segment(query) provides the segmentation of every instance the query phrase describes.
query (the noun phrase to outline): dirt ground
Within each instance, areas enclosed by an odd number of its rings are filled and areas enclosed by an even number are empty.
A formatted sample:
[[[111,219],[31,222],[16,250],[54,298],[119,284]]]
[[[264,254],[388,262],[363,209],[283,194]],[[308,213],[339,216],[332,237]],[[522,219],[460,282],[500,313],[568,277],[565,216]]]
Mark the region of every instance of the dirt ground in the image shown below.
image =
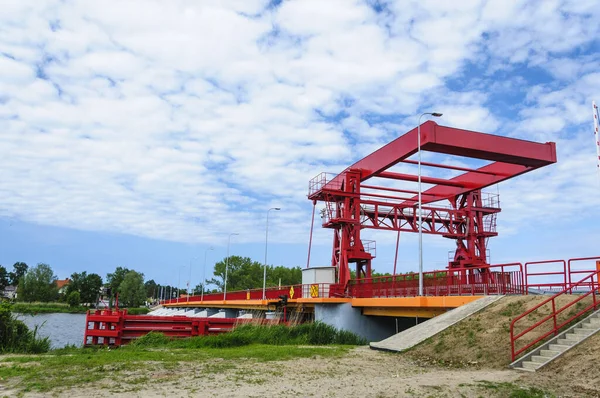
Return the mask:
[[[367,347],[360,347],[339,358],[315,358],[276,362],[232,361],[223,360],[213,363],[211,372],[206,373],[206,363],[182,363],[173,368],[142,373],[132,373],[127,381],[106,379],[99,383],[62,391],[43,394],[26,393],[25,397],[59,396],[81,398],[113,396],[120,397],[348,397],[520,397],[542,397],[548,394],[564,397],[591,397],[600,396],[600,388],[590,380],[586,385],[582,385],[580,377],[586,368],[577,366],[581,353],[573,353],[559,364],[542,372],[533,374],[506,369],[474,368],[446,368],[421,364],[405,355],[371,350]],[[12,391],[0,391],[0,395],[12,396]],[[593,354],[589,352],[589,360],[593,359]],[[599,338],[593,344],[600,344]],[[525,395],[514,395],[519,392]]]
[[[316,357],[274,362],[262,362],[248,359],[181,362],[169,367],[150,367],[129,373],[124,379],[111,379],[109,373],[104,380],[80,387],[45,393],[25,393],[25,397],[60,396],[82,398],[111,396],[124,397],[389,397],[600,397],[600,368],[597,364],[600,347],[600,333],[576,347],[550,365],[535,373],[512,370],[507,367],[510,360],[509,330],[510,320],[546,297],[505,297],[484,310],[460,322],[405,353],[390,353],[358,347],[339,357]],[[14,396],[15,392],[2,388],[0,383],[0,396]],[[527,322],[537,322],[548,310],[544,309]]]
[[[213,366],[221,367],[219,371],[207,374],[203,363],[192,364],[186,363],[172,369],[153,372],[145,375],[150,379],[141,384],[106,380],[99,384],[46,394],[26,393],[25,397],[61,396],[79,398],[102,397],[106,396],[127,397],[291,397],[448,397],[462,396],[469,397],[489,396],[487,388],[478,386],[478,381],[483,380],[494,383],[513,382],[522,375],[510,370],[485,370],[437,369],[419,366],[405,356],[372,350],[367,347],[359,347],[340,358],[316,358],[277,362],[244,362],[220,361]],[[10,395],[12,391],[0,391],[0,395]],[[138,378],[142,374],[131,374],[131,380]]]

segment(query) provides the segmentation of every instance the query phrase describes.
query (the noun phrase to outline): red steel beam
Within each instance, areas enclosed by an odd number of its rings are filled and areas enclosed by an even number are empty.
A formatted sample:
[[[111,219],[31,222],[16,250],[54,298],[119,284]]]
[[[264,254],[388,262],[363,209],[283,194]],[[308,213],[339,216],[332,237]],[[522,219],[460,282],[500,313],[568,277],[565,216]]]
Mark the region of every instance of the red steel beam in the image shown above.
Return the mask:
[[[424,176],[421,176],[422,183],[430,184],[434,184],[445,185],[454,187],[463,188],[467,187],[469,183],[468,182],[454,181]],[[418,181],[418,176],[416,175],[407,174],[391,172],[380,172],[374,177],[393,179],[405,181],[416,182]],[[475,188],[477,186],[470,185],[471,188]]]
[[[434,121],[428,121],[421,125],[421,150],[486,160],[495,162],[474,171],[469,171],[446,182],[446,185],[456,186],[454,190],[443,186],[434,187],[426,192],[437,194],[443,192],[442,196],[450,197],[476,189],[480,189],[537,168],[551,164],[556,162],[556,148],[554,142],[540,143],[437,125]],[[385,172],[385,170],[417,153],[417,127],[350,166],[326,185],[339,186],[346,171],[359,169],[362,181],[375,176],[411,181],[416,181],[417,177],[404,174]],[[430,180],[426,183],[441,184],[441,179]],[[426,177],[421,180],[425,182]]]
[[[439,125],[432,121],[427,121],[421,125],[421,150],[426,151],[520,165],[532,168],[537,168],[556,162],[556,153],[555,144],[550,142],[544,144],[513,138],[493,135]],[[363,181],[381,172],[406,159],[417,152],[417,127],[355,163],[347,169],[361,169],[361,180]]]
[[[361,184],[361,189],[367,189],[382,190],[394,192],[405,193],[414,194],[418,194],[418,191],[412,190],[408,190],[393,188],[376,186],[368,185]],[[421,194],[424,195],[424,193]],[[431,195],[434,196],[436,195]]]
[[[434,163],[426,162],[421,162],[421,165],[424,166],[440,168],[461,171],[473,172],[485,174],[492,174],[487,172],[476,169],[462,167],[456,166],[446,165]],[[410,160],[405,159],[400,162],[404,163],[418,165],[418,161]]]
[[[505,180],[533,170],[529,167],[520,165],[495,162],[480,168],[484,171],[489,172],[485,174],[479,173],[466,173],[452,178],[447,182],[459,182],[465,184],[469,183],[471,187],[476,186],[480,189],[490,186]],[[451,186],[444,186],[440,184],[423,191],[428,195],[435,195],[439,197],[443,197],[450,198],[470,191],[474,188],[459,188]],[[421,202],[426,203],[437,201],[428,197],[423,197]],[[418,200],[416,195],[410,200]],[[507,174],[511,177],[506,177]]]

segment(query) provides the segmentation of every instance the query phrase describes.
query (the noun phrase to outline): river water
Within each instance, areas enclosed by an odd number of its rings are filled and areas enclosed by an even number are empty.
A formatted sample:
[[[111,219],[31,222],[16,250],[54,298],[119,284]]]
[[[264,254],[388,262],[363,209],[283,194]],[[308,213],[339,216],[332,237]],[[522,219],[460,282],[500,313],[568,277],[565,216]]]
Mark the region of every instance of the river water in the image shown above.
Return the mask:
[[[38,332],[40,336],[49,337],[51,342],[51,348],[61,348],[67,345],[74,345],[79,347],[83,345],[83,341],[86,314],[76,314],[54,313],[52,314],[40,314],[36,315],[20,314],[16,314],[18,319],[22,320],[32,331],[35,326],[38,326]]]

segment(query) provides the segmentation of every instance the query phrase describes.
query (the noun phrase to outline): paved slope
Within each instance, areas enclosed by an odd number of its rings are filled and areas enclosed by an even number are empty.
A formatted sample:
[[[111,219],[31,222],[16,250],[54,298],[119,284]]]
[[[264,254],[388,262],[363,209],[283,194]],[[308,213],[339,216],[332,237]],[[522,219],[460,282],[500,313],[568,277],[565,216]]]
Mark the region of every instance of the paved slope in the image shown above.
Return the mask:
[[[379,342],[372,342],[369,346],[373,349],[392,351],[403,351],[414,346],[486,307],[503,297],[504,296],[487,296],[462,306],[435,317]]]

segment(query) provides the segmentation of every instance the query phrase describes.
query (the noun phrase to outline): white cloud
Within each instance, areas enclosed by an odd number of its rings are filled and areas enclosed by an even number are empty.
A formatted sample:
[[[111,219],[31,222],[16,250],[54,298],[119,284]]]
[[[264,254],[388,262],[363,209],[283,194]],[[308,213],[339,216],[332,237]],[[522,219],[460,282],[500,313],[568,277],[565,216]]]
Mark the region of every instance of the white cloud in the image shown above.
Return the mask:
[[[507,187],[506,228],[517,229],[524,219],[513,215],[540,202],[539,196],[527,193],[533,185],[553,204],[565,191],[589,194],[590,173],[568,178],[573,172],[589,166],[583,151],[586,136],[578,126],[589,121],[589,100],[600,93],[594,55],[576,55],[598,38],[598,8],[592,2],[552,1],[536,7],[525,1],[389,2],[385,13],[378,14],[364,1],[287,1],[271,9],[266,1],[223,1],[204,3],[181,1],[127,1],[112,5],[99,2],[66,2],[4,1],[0,21],[0,157],[3,161],[0,214],[15,215],[29,222],[98,231],[113,231],[168,240],[214,242],[230,230],[245,232],[239,239],[252,242],[262,239],[252,232],[262,227],[264,213],[271,203],[285,209],[273,222],[273,240],[303,244],[311,205],[306,199],[307,180],[322,171],[338,171],[416,125],[416,114],[433,109],[445,112],[441,124],[491,133],[500,132],[522,138],[560,141],[561,165],[516,180]],[[513,72],[517,64],[544,69],[558,80],[524,88],[529,77],[516,74],[506,81],[495,81],[495,71]],[[516,120],[496,109],[505,92],[529,90],[525,102],[511,104]],[[538,205],[529,217],[544,218],[559,208]],[[577,217],[583,205],[569,203],[570,213]],[[329,232],[317,234],[329,243]],[[456,79],[468,82],[459,88]],[[481,76],[475,66],[489,73]]]

